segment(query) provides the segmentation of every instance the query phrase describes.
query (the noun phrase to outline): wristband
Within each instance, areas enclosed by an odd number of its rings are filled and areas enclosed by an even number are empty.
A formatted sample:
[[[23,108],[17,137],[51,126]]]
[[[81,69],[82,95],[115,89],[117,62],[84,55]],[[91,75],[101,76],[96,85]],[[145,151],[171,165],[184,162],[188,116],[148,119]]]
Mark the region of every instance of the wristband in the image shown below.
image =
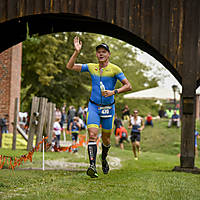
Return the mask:
[[[114,92],[114,94],[118,94],[119,93],[117,89],[115,89]]]

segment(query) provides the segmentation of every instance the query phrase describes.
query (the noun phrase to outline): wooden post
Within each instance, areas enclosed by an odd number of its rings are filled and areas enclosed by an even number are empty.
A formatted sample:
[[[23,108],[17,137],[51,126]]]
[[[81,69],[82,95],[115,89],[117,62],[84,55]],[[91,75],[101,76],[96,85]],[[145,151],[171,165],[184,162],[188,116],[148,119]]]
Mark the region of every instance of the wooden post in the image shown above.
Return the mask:
[[[197,20],[199,20],[198,1],[184,1],[184,6],[187,11],[184,15],[184,21],[183,28],[187,24],[188,30],[183,29],[183,59],[182,82],[183,89],[182,94],[182,118],[181,141],[181,150],[180,163],[180,167],[176,167],[175,171],[182,171],[187,170],[189,171],[194,169],[195,154],[194,141],[195,119],[196,115],[195,114],[196,108],[195,110],[196,102],[196,90],[198,61],[193,58],[198,58],[197,53],[198,55],[198,31],[196,31],[196,25],[198,24]],[[195,34],[191,38],[190,31]]]
[[[49,113],[51,112],[50,109],[51,109],[50,104],[52,103],[48,102],[50,103],[47,103],[46,108],[46,112],[44,126],[43,137],[45,137],[49,135],[49,130],[50,132],[49,126],[50,128],[49,123],[50,125],[49,121],[51,120],[51,117]],[[45,153],[47,150],[46,146],[47,140],[43,143],[45,144],[44,149]]]
[[[29,129],[28,137],[27,150],[30,151],[31,151],[33,147],[33,142],[35,132],[36,134],[36,129],[37,125],[36,124],[36,120],[37,116],[36,116],[38,112],[39,102],[39,98],[37,97],[33,97],[32,102],[31,114],[30,118]]]
[[[50,116],[51,114],[51,120],[49,125],[50,127],[49,128],[48,143],[52,143],[52,136],[53,130],[53,126],[55,119],[55,109],[56,105],[52,103],[51,103],[50,107],[51,105],[51,111]]]
[[[44,98],[40,98],[39,114],[39,118],[36,134],[36,144],[37,146],[42,139],[43,131],[45,122],[46,112],[46,108],[48,99]],[[42,147],[40,144],[39,151],[42,151]]]
[[[48,136],[48,139],[47,140],[49,144],[49,138],[51,134],[51,124],[52,114],[51,116],[52,110],[52,103],[49,102],[47,105],[46,118],[46,131],[45,136]]]
[[[13,131],[13,137],[12,146],[12,150],[16,150],[16,145],[17,131],[18,118],[19,108],[19,100],[17,97],[15,100],[15,105],[14,116]]]
[[[199,120],[200,118],[200,95],[196,94],[196,119]]]
[[[46,123],[46,127],[45,136],[49,136],[50,128],[51,114],[50,116],[51,110],[51,103],[49,103],[51,102],[47,103],[46,114],[46,121],[45,119]]]

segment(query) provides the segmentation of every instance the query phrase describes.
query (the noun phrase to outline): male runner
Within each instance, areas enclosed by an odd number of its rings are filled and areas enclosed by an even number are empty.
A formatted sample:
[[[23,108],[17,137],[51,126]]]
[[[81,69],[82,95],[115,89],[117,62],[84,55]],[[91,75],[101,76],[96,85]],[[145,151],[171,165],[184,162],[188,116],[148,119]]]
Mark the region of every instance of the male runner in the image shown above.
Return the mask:
[[[104,174],[107,174],[109,170],[109,166],[106,159],[110,146],[110,138],[112,131],[115,112],[115,106],[114,95],[131,90],[131,85],[124,75],[119,67],[109,62],[110,52],[108,45],[102,43],[96,47],[96,55],[99,63],[97,64],[92,63],[86,64],[75,64],[76,59],[79,54],[82,47],[82,43],[77,36],[74,39],[74,46],[75,50],[73,54],[69,60],[66,67],[69,69],[74,70],[80,72],[89,72],[91,76],[92,82],[92,90],[89,105],[88,103],[87,121],[87,125],[89,134],[88,151],[90,166],[87,171],[87,175],[93,178],[99,177],[96,170],[96,161],[97,147],[96,143],[97,139],[99,126],[102,125],[102,157],[101,155],[102,163],[102,169]],[[117,79],[120,80],[123,85],[120,89],[115,89],[115,86]]]

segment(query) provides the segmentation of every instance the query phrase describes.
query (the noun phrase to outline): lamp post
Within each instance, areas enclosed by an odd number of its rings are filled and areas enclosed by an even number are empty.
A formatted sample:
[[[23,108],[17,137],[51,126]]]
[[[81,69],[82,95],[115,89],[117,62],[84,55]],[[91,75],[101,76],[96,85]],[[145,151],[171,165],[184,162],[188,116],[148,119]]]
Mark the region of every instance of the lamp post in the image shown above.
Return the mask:
[[[176,93],[178,86],[176,85],[172,85],[172,87],[174,94],[174,109],[176,109]]]

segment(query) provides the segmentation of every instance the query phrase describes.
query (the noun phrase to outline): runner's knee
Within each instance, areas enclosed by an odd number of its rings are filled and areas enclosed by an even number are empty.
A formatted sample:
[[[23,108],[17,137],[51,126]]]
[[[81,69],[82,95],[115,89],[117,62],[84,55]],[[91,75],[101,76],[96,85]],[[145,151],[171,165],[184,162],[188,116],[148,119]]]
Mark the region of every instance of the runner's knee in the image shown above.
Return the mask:
[[[97,139],[97,135],[94,133],[89,133],[89,140],[94,141],[98,140]]]
[[[111,133],[103,133],[102,136],[102,140],[104,145],[109,145],[111,141],[110,140]]]

